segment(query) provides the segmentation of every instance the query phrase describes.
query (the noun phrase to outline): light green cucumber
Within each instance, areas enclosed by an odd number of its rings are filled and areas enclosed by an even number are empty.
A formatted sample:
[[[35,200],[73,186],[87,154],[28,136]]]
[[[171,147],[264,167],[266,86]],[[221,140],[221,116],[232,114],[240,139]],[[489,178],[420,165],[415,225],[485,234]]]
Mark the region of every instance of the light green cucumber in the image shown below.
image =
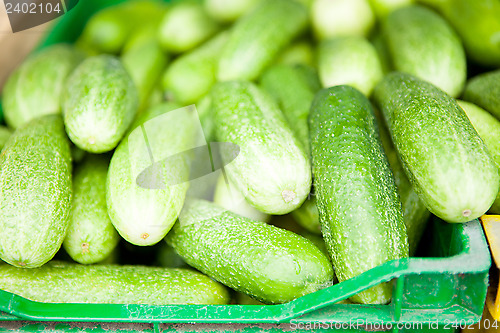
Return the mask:
[[[375,23],[375,17],[368,1],[369,0],[338,0],[334,1],[328,0],[313,0],[311,11],[312,28],[317,39],[322,40],[343,36],[367,36],[372,29]]]
[[[291,212],[291,214],[295,221],[301,226],[308,231],[317,234],[321,234],[321,225],[319,219],[319,214],[317,206],[316,197],[312,197],[305,201],[302,206],[295,210]]]
[[[500,119],[500,69],[495,71],[489,72],[476,76],[469,81],[466,86],[463,97],[464,100],[471,102],[483,108],[492,114],[498,119]]]
[[[318,51],[318,71],[323,87],[329,87],[337,85],[350,85],[359,90],[369,97],[375,85],[382,79],[383,75],[382,65],[375,48],[369,41],[362,37],[340,37],[321,42]]]
[[[234,22],[240,17],[255,7],[262,0],[205,0],[204,3],[205,9],[209,15],[219,22],[226,23]]]
[[[261,78],[261,86],[274,97],[278,103],[288,123],[296,136],[299,140],[307,154],[309,155],[309,135],[307,117],[308,119],[309,111],[315,93],[320,87],[319,80],[314,69],[305,66],[275,65],[265,72]]]
[[[4,126],[0,126],[0,150],[3,149],[3,148],[12,134],[12,131],[8,128]]]
[[[447,222],[465,222],[480,217],[489,209],[497,194],[500,184],[498,170],[485,145],[473,127],[466,115],[453,98],[431,84],[408,74],[395,72],[386,76],[375,89],[374,96],[377,106],[382,112],[397,151],[406,173],[415,190],[431,212]]]
[[[233,185],[228,181],[226,184],[226,180],[221,173],[217,181],[214,194],[214,203],[223,208],[243,217],[258,221],[268,222],[271,216],[256,209],[247,202],[244,195]]]
[[[309,194],[311,186],[311,179],[310,162],[299,141],[294,135],[282,113],[271,96],[250,82],[242,81],[233,81],[216,84],[212,90],[212,104],[215,117],[215,129],[216,137],[219,142],[230,142],[239,146],[239,153],[234,149],[228,148],[221,151],[223,161],[227,162],[225,169],[229,179],[241,192],[247,193],[246,198],[251,205],[263,212],[270,214],[285,214],[292,211],[300,206]]]
[[[174,53],[180,53],[188,51],[194,48],[215,34],[219,29],[218,25],[207,13],[204,8],[202,3],[198,1],[182,1],[176,3],[167,11],[160,24],[158,32],[158,39],[163,48],[167,51]]]
[[[12,128],[16,128],[26,123],[35,118],[49,114],[56,114],[61,113],[61,96],[63,92],[67,78],[78,64],[83,60],[83,55],[71,46],[62,44],[49,47],[28,57],[12,74],[7,81],[3,91],[3,110],[6,123]]]
[[[462,91],[466,77],[466,62],[464,49],[458,36],[445,20],[428,8],[416,5],[398,9],[389,15],[383,25],[384,38],[395,70],[412,74],[435,85],[453,97],[458,96]]]
[[[138,105],[138,93],[133,81],[122,64],[117,58],[107,55],[91,57],[82,62],[68,79],[64,95],[65,99],[63,107],[64,120],[68,136],[75,145],[84,150],[94,153],[100,153],[109,151],[116,147],[135,117]]]
[[[416,0],[369,0],[370,3],[375,14],[378,18],[383,19],[387,16],[392,12],[397,9],[413,4]]]
[[[226,288],[202,274],[189,269],[179,269],[138,266],[103,265],[84,265],[54,261],[40,268],[25,270],[6,265],[0,265],[0,289],[23,297],[33,301],[48,303],[84,303],[164,305],[173,304],[226,304],[230,299]]]
[[[218,81],[241,80],[252,80],[257,79],[265,68],[272,63],[274,59],[279,53],[285,47],[301,32],[305,29],[307,21],[307,8],[298,2],[286,0],[262,1],[255,9],[244,16],[235,24],[231,30],[228,42],[222,50],[218,65],[217,76]]]
[[[315,189],[322,233],[335,269],[335,273],[340,283],[388,261],[408,257],[408,241],[399,198],[393,176],[379,138],[374,112],[369,100],[359,91],[349,86],[337,86],[321,90],[316,95],[309,117]],[[353,296],[351,300],[359,303],[376,304],[386,304],[391,298],[392,285],[384,283]]]
[[[228,32],[223,32],[204,44],[190,52],[177,58],[167,69],[162,80],[162,85],[165,92],[171,99],[182,104],[187,105],[197,102],[202,97],[208,93],[215,82],[216,67],[218,62],[221,50],[227,42],[228,36]]]
[[[173,179],[188,179],[189,173],[189,161],[181,158],[166,163],[162,163],[166,158],[194,147],[196,113],[172,103],[165,103],[157,106],[147,111],[138,118],[132,127],[131,131],[114,152],[109,168],[106,189],[108,213],[114,226],[123,238],[133,244],[142,246],[155,244],[163,239],[174,223],[182,207],[189,184],[185,182],[174,184],[168,182]],[[149,167],[158,162],[157,167],[151,175],[139,184],[139,176]]]
[[[315,66],[315,52],[312,43],[308,40],[304,39],[295,42],[291,44],[286,48],[277,56],[276,60],[276,64],[297,65],[299,64],[306,65],[313,67]]]
[[[287,302],[330,285],[333,278],[332,266],[326,256],[310,241],[292,232],[269,225],[263,222],[254,221],[237,215],[207,201],[193,200],[183,211],[173,230],[167,237],[167,241],[187,263],[216,280],[240,292],[245,293],[262,302],[274,304]]]
[[[64,125],[60,115],[48,115],[31,121],[17,130],[8,141],[0,156],[0,231],[0,258],[9,263],[16,266],[30,268],[39,267],[51,259],[59,249],[65,236],[68,225],[68,216],[70,211],[72,187],[71,182],[71,156],[69,142],[64,131]]]
[[[70,255],[72,259],[82,264],[89,264],[96,263],[107,258],[114,249],[118,243],[119,237],[109,218],[106,203],[106,180],[109,162],[109,157],[102,155],[88,155],[82,163],[78,165],[74,173],[73,182],[73,195],[69,226],[63,245],[64,249]]]
[[[458,100],[458,105],[464,110],[475,129],[484,142],[495,162],[500,169],[500,122],[493,116],[485,110],[472,103]],[[495,214],[500,214],[500,192],[499,192],[489,211]]]

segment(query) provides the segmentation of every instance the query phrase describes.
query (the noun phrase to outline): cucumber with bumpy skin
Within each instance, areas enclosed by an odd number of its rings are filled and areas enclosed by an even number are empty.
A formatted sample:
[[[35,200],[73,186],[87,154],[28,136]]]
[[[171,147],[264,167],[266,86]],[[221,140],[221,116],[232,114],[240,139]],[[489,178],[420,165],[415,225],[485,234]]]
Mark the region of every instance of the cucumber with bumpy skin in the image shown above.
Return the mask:
[[[495,71],[489,72],[476,76],[470,80],[467,84],[464,92],[463,99],[478,105],[493,114],[498,119],[500,119],[500,69]]]
[[[360,91],[348,86],[338,86],[318,91],[313,103],[309,120],[311,133],[311,143],[316,197],[322,231],[337,277],[340,282],[350,279],[372,268],[391,260],[408,257],[408,242],[399,198],[392,173],[390,169],[379,138],[373,109],[368,100]],[[375,304],[384,304],[390,300],[392,288],[391,284],[383,283],[353,296],[351,300],[362,303]]]
[[[498,170],[484,143],[475,130],[464,112],[453,98],[431,84],[408,74],[400,73],[391,73],[375,89],[374,98],[383,115],[395,146],[406,173],[416,191],[431,212],[448,222],[466,222],[481,216],[489,209],[497,194],[500,184]]]
[[[236,290],[247,294],[263,302],[270,303],[283,303],[331,285],[333,277],[332,267],[326,256],[308,240],[291,232],[260,222],[241,217],[207,201],[197,200],[191,202],[184,209],[177,223],[167,237],[167,241],[185,260],[189,264],[215,279]]]

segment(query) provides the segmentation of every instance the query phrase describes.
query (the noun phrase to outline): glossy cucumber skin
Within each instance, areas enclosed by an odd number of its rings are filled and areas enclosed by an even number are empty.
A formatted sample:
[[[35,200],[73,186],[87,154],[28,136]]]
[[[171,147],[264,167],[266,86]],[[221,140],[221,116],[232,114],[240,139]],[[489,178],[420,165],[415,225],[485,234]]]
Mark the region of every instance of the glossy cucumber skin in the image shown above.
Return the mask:
[[[138,266],[103,265],[82,265],[57,261],[53,261],[40,268],[25,270],[6,265],[0,265],[0,289],[34,301],[49,303],[94,303],[117,304],[145,304],[156,305],[179,304],[228,304],[229,296],[225,287],[202,274],[189,269],[179,269]]]
[[[83,54],[78,51],[69,45],[60,44],[62,45],[55,45],[32,55],[26,60],[13,72],[6,83],[3,92],[3,110],[6,123],[13,128],[17,128],[35,118],[49,114],[60,114],[62,106],[61,103],[61,97],[67,79],[76,66],[83,60]]]
[[[310,162],[297,138],[293,134],[282,113],[272,98],[262,90],[250,82],[242,81],[232,81],[216,84],[212,90],[212,100],[216,123],[215,128],[216,137],[219,142],[231,142],[239,146],[239,155],[230,163],[226,167],[228,178],[246,197],[249,203],[261,211],[270,214],[285,214],[299,207],[310,192],[311,180]],[[230,161],[236,152],[224,149],[221,153],[223,160]]]
[[[313,103],[309,120],[316,196],[323,236],[330,254],[337,278],[341,282],[354,277],[372,268],[391,260],[408,257],[408,242],[399,198],[392,173],[390,169],[379,138],[373,109],[365,96],[354,88],[347,86],[337,86],[319,91]],[[373,304],[385,304],[391,299],[392,285],[385,283],[374,287],[351,298],[354,302]]]
[[[68,217],[71,206],[72,183],[71,172],[72,167],[69,142],[64,131],[64,126],[60,115],[49,115],[31,121],[17,130],[8,141],[0,156],[0,231],[0,258],[9,263],[16,266],[30,268],[39,267],[51,259],[59,249],[63,241],[68,225]]]
[[[431,10],[421,6],[415,5],[399,9],[390,14],[383,25],[383,33],[395,70],[408,73],[430,82],[450,95],[456,97],[461,93],[466,79],[466,65],[465,52],[460,40],[454,31],[445,20]]]
[[[273,60],[276,55],[296,36],[306,27],[307,19],[307,9],[301,3],[285,0],[262,1],[257,7],[239,20],[233,27],[226,46],[222,50],[218,65],[217,77],[218,81],[243,80],[255,80],[261,73]]]
[[[464,100],[471,102],[479,106],[493,114],[498,119],[500,119],[500,69],[495,71],[489,72],[482,74],[476,76],[469,81],[466,86],[463,97]]]
[[[73,178],[73,194],[69,225],[63,245],[65,250],[70,255],[72,259],[82,264],[90,264],[99,262],[107,258],[118,244],[119,240],[119,236],[112,224],[108,214],[106,203],[106,181],[109,162],[109,157],[101,155],[88,155],[83,162],[76,167]]]
[[[94,153],[100,153],[109,151],[116,147],[135,117],[138,106],[138,93],[133,81],[119,60],[112,56],[102,55],[88,58],[77,67],[68,80],[66,89],[63,114],[67,133],[72,142],[81,149]]]
[[[455,100],[431,84],[408,74],[400,73],[391,73],[376,88],[374,95],[377,106],[381,110],[395,146],[406,173],[415,190],[431,212],[448,222],[466,222],[474,219],[485,213],[493,203],[499,187],[499,178],[497,168],[490,154],[464,112],[458,105]]]
[[[241,217],[207,201],[196,200],[183,210],[179,220],[167,237],[167,241],[184,259],[189,264],[215,279],[236,290],[247,294],[265,303],[284,303],[332,284],[333,275],[331,265],[326,256],[314,245],[304,238],[291,232],[260,222]]]

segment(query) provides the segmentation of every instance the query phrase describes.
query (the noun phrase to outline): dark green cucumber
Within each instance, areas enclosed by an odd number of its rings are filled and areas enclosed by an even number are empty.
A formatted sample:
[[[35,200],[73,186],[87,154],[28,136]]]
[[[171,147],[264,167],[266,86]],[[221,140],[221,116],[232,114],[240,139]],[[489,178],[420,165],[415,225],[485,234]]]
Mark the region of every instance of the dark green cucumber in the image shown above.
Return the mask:
[[[251,220],[237,215],[207,201],[193,200],[183,211],[172,231],[167,236],[166,240],[188,264],[226,285],[266,303],[283,303],[331,285],[333,276],[331,265],[326,256],[310,241],[289,231],[281,229],[265,223]]]
[[[69,143],[65,133],[63,121],[59,115],[50,115],[35,119],[15,131],[0,154],[0,213],[0,258],[9,263],[16,266],[31,268],[41,266],[51,259],[59,249],[63,241],[68,225],[68,216],[70,211],[72,187],[71,182],[71,155]]]
[[[380,142],[373,109],[366,97],[356,89],[348,86],[338,86],[318,91],[313,103],[309,120],[311,134],[311,146],[316,196],[323,236],[330,254],[337,278],[341,282],[354,277],[372,268],[391,260],[408,257],[408,242],[399,198],[392,173]],[[392,285],[384,283],[353,296],[352,300],[360,303],[379,304],[387,303],[391,297]]]
[[[500,70],[489,72],[473,77],[467,84],[464,92],[463,99],[473,103],[483,108],[493,114],[498,119],[500,119]]]
[[[179,269],[138,266],[98,265],[84,265],[53,261],[40,268],[25,270],[6,265],[0,265],[0,289],[34,301],[49,303],[87,303],[164,305],[171,304],[226,304],[229,300],[229,295],[225,287],[202,274],[189,269]]]
[[[484,143],[475,130],[464,112],[453,98],[431,84],[408,74],[400,73],[391,73],[376,88],[374,95],[376,103],[382,112],[397,151],[406,173],[415,190],[431,212],[448,222],[465,222],[480,217],[489,209],[497,194],[500,182],[497,168]]]

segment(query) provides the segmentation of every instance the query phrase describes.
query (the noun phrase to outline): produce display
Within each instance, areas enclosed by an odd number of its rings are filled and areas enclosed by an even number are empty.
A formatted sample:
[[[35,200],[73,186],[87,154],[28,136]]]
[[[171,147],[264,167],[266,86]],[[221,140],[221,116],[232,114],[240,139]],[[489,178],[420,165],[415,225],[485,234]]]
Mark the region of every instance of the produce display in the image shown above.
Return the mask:
[[[450,223],[466,223],[488,213],[500,213],[500,47],[500,6],[492,0],[271,0],[190,0],[186,1],[130,0],[108,7],[91,16],[75,43],[51,45],[32,53],[9,77],[1,95],[5,126],[0,126],[0,260],[0,289],[34,301],[50,303],[168,304],[282,304],[356,277],[387,262],[420,255],[426,241],[419,245],[431,215]],[[350,296],[349,303],[389,305],[394,287],[390,280]],[[463,25],[478,21],[477,12],[485,18],[475,28],[479,36],[495,36],[480,43]],[[131,265],[130,253],[137,257]]]

